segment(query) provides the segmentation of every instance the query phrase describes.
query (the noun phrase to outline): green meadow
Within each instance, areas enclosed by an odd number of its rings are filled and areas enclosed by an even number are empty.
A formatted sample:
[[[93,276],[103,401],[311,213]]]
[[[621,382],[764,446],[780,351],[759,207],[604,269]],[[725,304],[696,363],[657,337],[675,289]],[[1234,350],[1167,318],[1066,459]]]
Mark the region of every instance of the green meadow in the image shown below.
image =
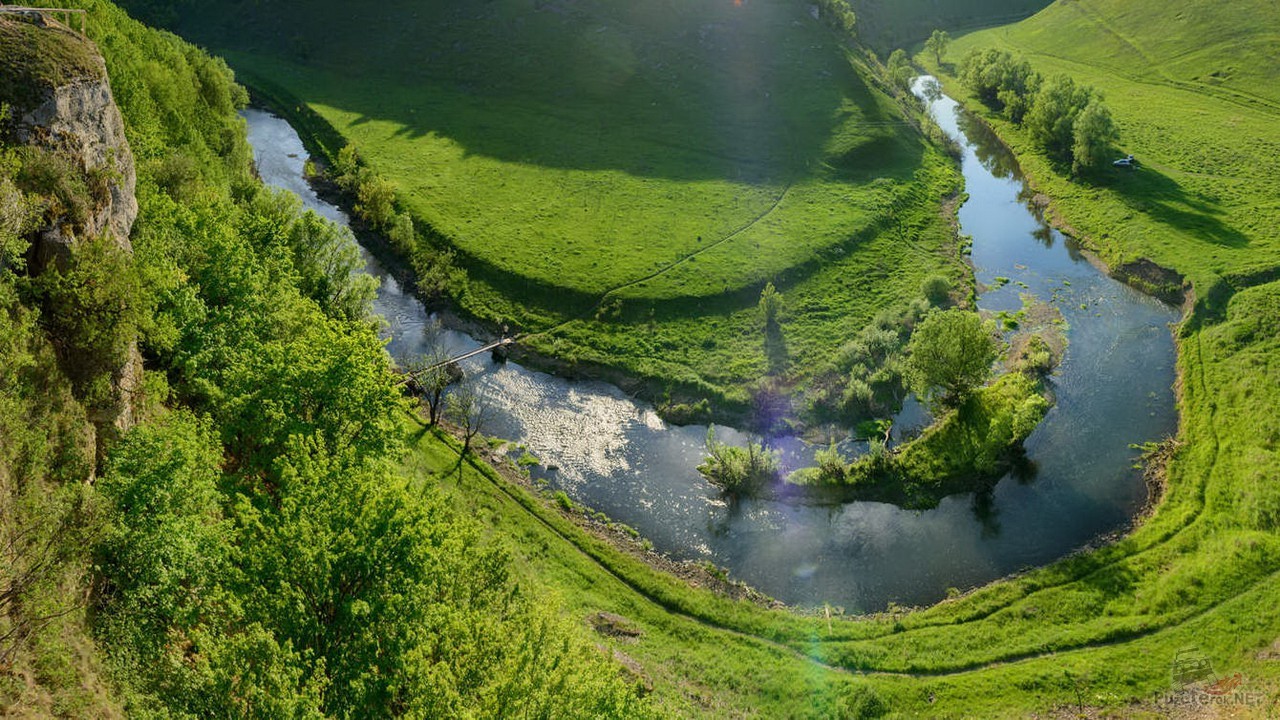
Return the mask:
[[[1221,279],[1233,287],[1246,287],[1280,267],[1280,171],[1280,62],[1273,50],[1280,41],[1280,14],[1267,2],[1243,2],[1218,5],[1185,1],[1170,3],[1084,1],[1056,4],[1023,23],[967,35],[954,43],[946,62],[955,63],[973,48],[1000,47],[1027,58],[1043,76],[1065,73],[1102,91],[1120,132],[1116,158],[1132,152],[1143,166],[1136,172],[1109,171],[1083,182],[1071,182],[1037,153],[1019,129],[992,117],[993,125],[1016,151],[1037,187],[1051,199],[1051,212],[1095,247],[1113,268],[1144,257],[1191,279],[1202,302]]]
[[[1064,71],[1103,90],[1122,133],[1117,151],[1134,152],[1146,166],[1075,182],[1035,151],[1019,129],[988,114],[988,120],[1015,150],[1036,187],[1051,198],[1051,213],[1116,268],[1127,266],[1143,280],[1139,258],[1147,258],[1188,278],[1194,301],[1179,335],[1181,432],[1165,449],[1159,502],[1132,532],[1114,542],[927,608],[853,618],[768,610],[681,585],[563,523],[549,505],[509,506],[522,491],[507,489],[486,515],[496,527],[510,527],[515,516],[542,515],[541,531],[559,542],[520,542],[533,568],[547,561],[580,568],[567,583],[569,604],[582,615],[604,610],[632,618],[646,631],[636,640],[610,642],[653,674],[657,704],[680,714],[723,716],[830,716],[833,698],[847,698],[851,716],[930,717],[1167,717],[1180,710],[1171,679],[1178,654],[1192,651],[1208,659],[1221,677],[1239,673],[1247,691],[1228,711],[1240,717],[1272,717],[1280,682],[1280,619],[1274,614],[1280,568],[1280,421],[1274,409],[1280,401],[1280,311],[1273,165],[1280,124],[1259,98],[1241,99],[1237,92],[1264,95],[1251,79],[1276,74],[1255,50],[1276,28],[1246,18],[1266,16],[1264,6],[1207,9],[1198,3],[1062,3],[1023,23],[963,37],[951,48],[949,64],[969,49],[994,44],[1016,50],[1046,75]],[[1222,15],[1182,35],[1180,53],[1167,25],[1154,20],[1197,12]],[[1086,11],[1130,22],[1128,36],[1077,20]],[[1237,67],[1239,81],[1196,83],[1223,67]],[[805,711],[790,703],[798,693],[822,697]],[[1115,59],[1127,47],[1137,47],[1149,63]],[[687,686],[691,661],[697,665],[698,689]],[[598,575],[621,579],[624,587],[591,580]],[[950,93],[965,98],[961,86],[944,77]],[[479,482],[465,486],[468,497],[479,498]],[[440,474],[449,467],[447,457],[435,460]],[[1169,279],[1158,274],[1147,278],[1153,286]]]
[[[801,376],[884,309],[919,297],[923,279],[941,273],[959,285],[963,276],[941,205],[959,186],[952,163],[918,134],[915,121],[873,79],[867,59],[791,0],[618,3],[596,0],[572,2],[435,3],[429,10],[409,1],[381,5],[377,13],[347,13],[347,4],[325,2],[253,8],[254,27],[241,31],[236,11],[190,9],[175,27],[224,54],[243,80],[303,104],[328,126],[319,135],[354,145],[368,164],[395,187],[399,204],[454,251],[469,280],[452,298],[463,314],[528,334],[524,346],[577,367],[601,367],[647,383],[655,395],[670,387],[726,407],[745,402],[744,387],[766,375]],[[764,343],[753,309],[767,281],[782,289],[793,322],[784,323],[785,348]]]

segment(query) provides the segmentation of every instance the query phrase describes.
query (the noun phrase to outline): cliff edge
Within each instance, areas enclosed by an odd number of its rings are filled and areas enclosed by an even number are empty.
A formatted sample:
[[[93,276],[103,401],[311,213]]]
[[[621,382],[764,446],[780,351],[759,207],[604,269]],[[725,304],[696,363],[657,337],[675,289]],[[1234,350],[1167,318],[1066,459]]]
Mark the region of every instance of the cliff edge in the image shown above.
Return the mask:
[[[74,274],[76,248],[95,241],[131,266],[130,234],[139,209],[135,196],[136,173],[122,118],[112,95],[103,58],[92,41],[36,13],[0,15],[0,104],[8,108],[0,118],[0,129],[22,157],[22,183],[27,194],[38,198],[42,212],[27,236],[30,242],[25,271],[34,279],[53,273]],[[46,323],[67,375],[76,380],[101,444],[105,435],[122,432],[135,424],[135,397],[142,383],[142,364],[134,329],[128,326],[127,312],[103,314],[105,323],[120,322],[120,327],[97,327],[85,332],[82,318],[66,316],[80,311],[82,303],[57,301],[56,291],[45,293]],[[126,308],[133,298],[118,297],[110,300]],[[113,339],[107,346],[96,340],[105,336]],[[102,254],[84,253],[84,258],[99,258]]]

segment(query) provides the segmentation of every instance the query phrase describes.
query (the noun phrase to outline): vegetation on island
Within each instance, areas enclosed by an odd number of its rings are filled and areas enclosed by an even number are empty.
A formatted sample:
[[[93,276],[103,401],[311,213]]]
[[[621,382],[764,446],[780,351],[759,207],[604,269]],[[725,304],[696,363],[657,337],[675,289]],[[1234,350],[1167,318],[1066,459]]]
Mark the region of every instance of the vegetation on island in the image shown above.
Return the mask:
[[[886,437],[869,436],[867,452],[848,462],[834,446],[818,453],[815,466],[792,473],[786,481],[825,501],[876,500],[913,508],[931,508],[949,494],[987,490],[1017,462],[1023,443],[1050,406],[1041,377],[1053,366],[1046,343],[1039,335],[1032,335],[1012,372],[1008,372],[984,388],[998,353],[997,330],[975,314],[954,309],[929,313],[914,330],[906,348],[904,381],[930,406],[935,420],[922,434],[890,450]]]

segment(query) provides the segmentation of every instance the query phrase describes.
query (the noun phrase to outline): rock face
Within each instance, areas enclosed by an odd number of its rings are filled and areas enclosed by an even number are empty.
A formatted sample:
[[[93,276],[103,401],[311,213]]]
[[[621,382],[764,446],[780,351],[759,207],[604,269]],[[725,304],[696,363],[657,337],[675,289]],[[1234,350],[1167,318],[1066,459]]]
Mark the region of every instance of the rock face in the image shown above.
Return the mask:
[[[103,69],[103,79],[79,81],[47,91],[45,100],[33,109],[25,111],[17,119],[15,135],[19,142],[59,149],[78,163],[87,176],[103,178],[106,192],[80,229],[56,223],[40,231],[35,253],[38,265],[64,255],[66,247],[76,240],[67,230],[96,238],[108,232],[120,247],[130,250],[129,237],[138,209],[135,193],[136,176],[132,153],[124,133],[123,121],[110,91]]]
[[[107,238],[119,248],[131,253],[130,233],[138,213],[134,159],[125,134],[123,120],[110,89],[104,61],[93,43],[56,25],[34,24],[20,30],[27,35],[9,32],[4,36],[10,47],[0,42],[0,52],[38,54],[47,56],[50,46],[79,59],[79,65],[60,75],[45,68],[46,76],[24,78],[23,88],[30,93],[13,104],[12,140],[48,150],[65,159],[84,180],[91,194],[88,210],[73,218],[68,214],[46,216],[46,224],[32,233],[28,270],[36,276],[52,265],[62,267],[74,245],[89,238]],[[113,398],[90,409],[90,417],[98,431],[99,449],[105,437],[123,432],[135,423],[135,400],[142,386],[142,360],[135,340],[130,342],[125,363],[111,374]],[[33,37],[41,39],[37,47],[30,41]]]

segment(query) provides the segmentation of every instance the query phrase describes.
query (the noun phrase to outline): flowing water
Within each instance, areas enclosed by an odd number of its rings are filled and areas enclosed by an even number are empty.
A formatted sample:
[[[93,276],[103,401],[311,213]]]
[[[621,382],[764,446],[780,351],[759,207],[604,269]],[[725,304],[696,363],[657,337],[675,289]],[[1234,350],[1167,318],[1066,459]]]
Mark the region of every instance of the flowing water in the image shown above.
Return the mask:
[[[1052,380],[1058,402],[1025,444],[1037,472],[1031,478],[1004,478],[989,496],[953,495],[931,511],[906,511],[887,504],[860,502],[827,508],[759,500],[727,505],[694,469],[704,455],[705,426],[675,427],[661,421],[651,404],[633,399],[607,383],[564,380],[511,363],[495,366],[485,355],[463,363],[498,412],[487,433],[522,443],[548,467],[544,477],[575,499],[636,528],[660,550],[680,559],[708,560],[730,569],[732,575],[789,604],[841,606],[852,612],[884,609],[887,603],[920,604],[939,600],[949,588],[967,588],[1059,557],[1128,521],[1146,499],[1130,444],[1159,439],[1175,431],[1174,350],[1168,325],[1177,318],[1176,310],[1107,277],[1087,262],[1073,242],[1047,226],[1027,205],[1025,188],[1012,157],[984,127],[958,112],[954,102],[943,96],[930,104],[937,121],[965,147],[963,168],[969,199],[959,212],[962,232],[974,236],[972,259],[981,283],[1002,275],[1012,282],[980,296],[982,308],[1017,310],[1021,293],[1031,293],[1058,307],[1070,326],[1068,352]],[[260,110],[247,110],[249,136],[264,182],[296,192],[308,207],[341,224],[348,220],[341,210],[317,198],[301,175],[306,154],[296,132],[283,120]],[[370,256],[367,271],[383,280],[373,309],[385,318],[393,357],[420,347],[428,313]],[[792,439],[783,442],[784,466],[797,467],[811,458],[813,449]],[[460,351],[481,346],[463,333],[448,333],[450,348]],[[741,433],[717,426],[720,439],[741,443]]]

